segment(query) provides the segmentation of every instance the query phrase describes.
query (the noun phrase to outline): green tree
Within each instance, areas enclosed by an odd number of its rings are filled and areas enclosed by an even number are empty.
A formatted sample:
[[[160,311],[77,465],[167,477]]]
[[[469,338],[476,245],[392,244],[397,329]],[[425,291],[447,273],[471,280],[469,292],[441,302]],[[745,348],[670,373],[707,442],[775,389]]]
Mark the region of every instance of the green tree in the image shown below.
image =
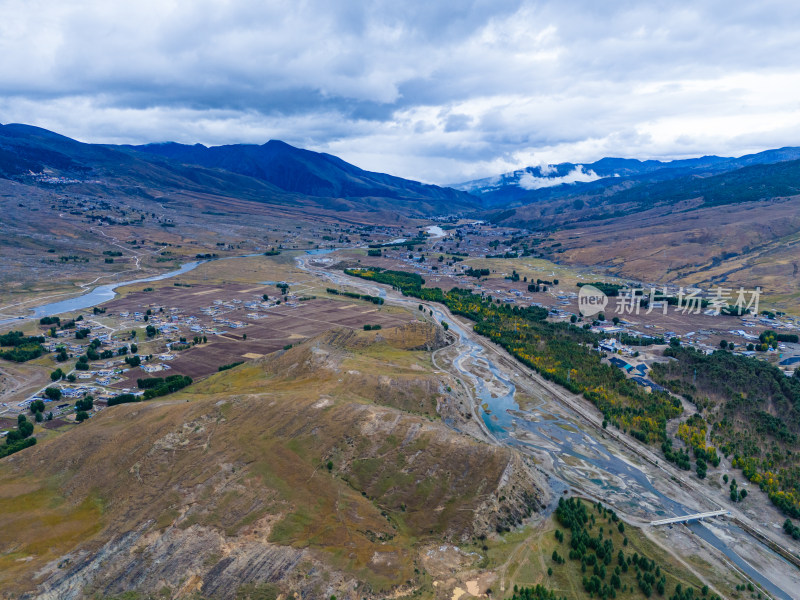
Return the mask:
[[[45,388],[45,394],[49,399],[53,401],[57,401],[61,399],[62,393],[59,388],[51,387]]]
[[[93,408],[93,404],[94,398],[90,395],[86,395],[83,399],[79,399],[75,405],[76,411],[88,411]]]
[[[696,463],[696,470],[697,474],[700,479],[705,479],[707,472],[707,465],[704,459],[698,457]]]
[[[23,415],[18,415],[18,424],[17,428],[21,439],[27,438],[32,434],[34,429],[34,425]]]

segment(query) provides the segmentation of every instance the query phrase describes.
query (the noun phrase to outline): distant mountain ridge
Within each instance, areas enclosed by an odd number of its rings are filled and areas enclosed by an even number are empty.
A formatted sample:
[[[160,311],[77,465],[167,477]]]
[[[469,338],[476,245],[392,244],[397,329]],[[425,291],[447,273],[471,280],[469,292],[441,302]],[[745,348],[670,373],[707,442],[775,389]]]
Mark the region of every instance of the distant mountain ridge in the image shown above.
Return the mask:
[[[786,147],[735,158],[731,157],[709,156],[671,161],[643,160],[626,158],[606,157],[592,163],[574,163],[568,162],[551,165],[530,167],[490,177],[454,184],[450,186],[480,197],[485,206],[498,207],[510,204],[518,205],[580,193],[595,193],[609,187],[619,185],[624,180],[632,180],[638,183],[664,181],[689,175],[700,175],[705,176],[724,173],[752,165],[771,164],[800,159],[800,147]]]
[[[333,155],[297,148],[279,140],[271,140],[262,145],[239,144],[207,147],[201,144],[187,145],[172,142],[137,146],[130,146],[134,151],[168,158],[186,164],[194,164],[216,169],[222,169],[266,181],[284,190],[313,196],[351,198],[380,197],[415,199],[420,198],[434,199],[469,206],[477,206],[477,202],[466,194],[450,188],[426,184],[385,174],[363,170]]]
[[[695,177],[711,177],[751,166],[776,164],[800,159],[800,147],[787,147],[734,158],[710,156],[666,162],[608,157],[586,164],[568,162],[552,165],[530,167],[496,176],[443,187],[364,170],[332,155],[294,147],[276,139],[262,145],[240,144],[207,147],[169,142],[134,146],[87,144],[41,128],[20,124],[0,125],[0,179],[30,178],[34,173],[86,180],[93,179],[144,194],[149,190],[179,190],[241,199],[289,207],[302,205],[308,215],[316,209],[336,212],[393,213],[408,217],[459,213],[475,215],[481,210],[523,207],[536,203],[580,196],[615,195],[630,188]],[[683,193],[686,182],[675,188]]]
[[[169,142],[142,146],[86,144],[41,128],[20,124],[0,125],[0,178],[13,179],[44,173],[63,177],[102,178],[132,186],[166,189],[187,189],[200,193],[218,194],[283,205],[301,202],[307,207],[316,205],[325,210],[343,211],[354,210],[363,212],[392,211],[408,216],[423,216],[473,210],[480,207],[480,199],[464,192],[361,169],[335,156],[302,149],[274,140],[263,145],[193,146]]]

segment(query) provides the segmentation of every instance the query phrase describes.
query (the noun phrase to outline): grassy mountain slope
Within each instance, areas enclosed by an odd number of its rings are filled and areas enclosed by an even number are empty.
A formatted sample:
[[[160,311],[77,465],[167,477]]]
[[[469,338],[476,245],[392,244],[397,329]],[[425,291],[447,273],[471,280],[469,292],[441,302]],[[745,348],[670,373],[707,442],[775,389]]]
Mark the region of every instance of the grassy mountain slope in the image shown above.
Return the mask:
[[[86,182],[81,189],[93,189],[98,192],[115,190],[131,192],[135,188],[146,197],[149,189],[159,189],[159,196],[170,190],[232,195],[233,197],[275,203],[290,203],[295,197],[267,183],[233,173],[199,168],[191,168],[165,161],[151,160],[117,147],[83,143],[37,127],[18,124],[0,126],[0,177],[29,183],[33,182],[31,173],[78,179]]]
[[[670,348],[667,353],[678,360],[659,365],[654,370],[654,379],[696,403],[700,413],[678,429],[687,444],[705,446],[706,438],[727,457],[731,457],[735,467],[742,468],[744,476],[768,494],[770,499],[789,516],[800,519],[800,470],[796,459],[800,446],[800,378],[786,376],[774,366],[720,350],[711,355],[705,355],[688,348]]]
[[[728,288],[760,286],[781,307],[791,309],[800,307],[800,267],[797,260],[797,245],[800,240],[800,160],[749,166],[727,173],[706,177],[685,177],[669,181],[639,185],[624,182],[600,195],[580,194],[556,200],[531,204],[495,214],[501,224],[522,226],[547,232],[550,243],[542,244],[543,256],[568,264],[603,265],[613,273],[646,281],[671,282],[680,285],[723,285]]]
[[[262,145],[231,145],[212,147],[197,145],[191,146],[173,143],[144,145],[133,147],[138,153],[162,156],[181,163],[199,165],[245,175],[266,181],[284,190],[314,196],[346,198],[380,197],[445,203],[450,211],[478,206],[476,199],[469,195],[449,188],[423,184],[385,174],[366,171],[331,155],[297,148],[277,140],[272,140]]]
[[[284,206],[313,207],[321,211],[366,211],[391,210],[406,214],[427,214],[469,209],[478,206],[478,200],[463,192],[362,170],[334,156],[298,149],[277,140],[260,146],[241,145],[210,148],[172,144],[158,144],[138,147],[86,144],[37,127],[18,124],[0,125],[0,177],[26,182],[36,182],[35,173],[84,181],[84,188],[99,193],[123,192],[159,198],[169,191],[190,192]]]
[[[419,325],[376,333],[334,331],[284,353],[222,373],[161,401],[118,406],[103,412],[72,432],[5,459],[0,464],[0,527],[4,533],[0,548],[0,586],[8,596],[38,587],[43,598],[78,598],[95,592],[103,596],[131,590],[153,594],[165,588],[173,595],[231,598],[251,585],[321,597],[356,589],[359,598],[404,585],[430,585],[423,569],[418,572],[417,545],[428,539],[467,539],[502,522],[518,521],[538,506],[542,493],[528,467],[515,453],[453,432],[433,416],[444,391],[432,371],[428,352],[409,350],[434,341],[433,326]]]
[[[644,211],[661,208],[664,213],[727,205],[753,202],[800,195],[800,159],[772,164],[759,164],[743,167],[730,172],[708,176],[686,175],[665,181],[641,183],[633,181],[624,181],[599,193],[581,192],[547,202],[531,203],[515,209],[514,213],[504,217],[501,222],[538,227],[586,227],[615,218],[638,214]],[[682,202],[693,202],[685,207]]]

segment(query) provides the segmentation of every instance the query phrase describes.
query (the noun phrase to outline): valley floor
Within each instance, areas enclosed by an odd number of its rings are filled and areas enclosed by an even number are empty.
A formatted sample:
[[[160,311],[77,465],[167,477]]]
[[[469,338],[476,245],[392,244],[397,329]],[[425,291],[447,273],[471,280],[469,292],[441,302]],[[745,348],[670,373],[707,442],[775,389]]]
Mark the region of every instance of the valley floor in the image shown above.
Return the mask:
[[[654,528],[648,522],[664,516],[724,508],[735,518],[797,554],[800,549],[771,525],[782,521],[776,510],[753,493],[744,505],[731,505],[718,481],[699,482],[625,434],[602,427],[602,416],[590,403],[539,377],[440,305],[423,303],[332,269],[339,260],[302,255],[216,261],[159,287],[194,286],[197,294],[230,286],[241,294],[255,286],[290,280],[302,294],[326,296],[328,286],[384,299],[378,315],[371,303],[328,295],[341,308],[342,322],[324,321],[281,350],[217,374],[203,371],[200,383],[169,397],[104,409],[85,423],[46,431],[40,444],[0,462],[0,523],[6,539],[0,549],[0,583],[9,599],[28,589],[35,572],[41,598],[117,597],[125,589],[142,589],[142,597],[155,597],[162,587],[168,597],[274,598],[284,589],[316,597],[413,597],[462,600],[472,597],[508,598],[515,586],[543,584],[570,598],[586,598],[579,561],[553,562],[552,552],[568,555],[570,548],[554,539],[560,525],[552,514],[560,497],[579,496],[613,509],[627,528],[625,537],[609,529],[609,539],[658,562],[673,585],[704,587],[725,598],[751,598],[747,584],[774,598],[792,598],[800,587],[800,572],[726,518],[701,525]],[[30,392],[20,381],[46,382],[45,362],[5,369],[4,392],[16,397]],[[123,291],[117,311],[144,301],[148,293],[144,283]],[[363,331],[362,323],[383,323],[379,331]],[[644,597],[631,587],[620,598]],[[238,353],[249,342],[237,336]],[[198,310],[212,297],[198,296]],[[440,323],[447,322],[446,344]],[[265,320],[278,321],[275,310]]]

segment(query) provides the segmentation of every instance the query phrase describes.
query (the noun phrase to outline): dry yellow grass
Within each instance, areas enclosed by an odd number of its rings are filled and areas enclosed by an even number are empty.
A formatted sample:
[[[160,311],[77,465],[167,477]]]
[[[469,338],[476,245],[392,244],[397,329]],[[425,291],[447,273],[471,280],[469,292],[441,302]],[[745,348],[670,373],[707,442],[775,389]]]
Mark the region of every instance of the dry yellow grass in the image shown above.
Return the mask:
[[[92,552],[109,540],[151,522],[148,535],[161,536],[175,528],[191,533],[198,527],[220,532],[233,548],[267,531],[262,543],[308,549],[330,569],[346,573],[375,589],[388,589],[414,578],[415,548],[418,540],[470,534],[475,510],[485,495],[495,489],[512,454],[508,449],[486,446],[431,420],[438,388],[426,353],[403,350],[430,339],[433,329],[419,324],[407,332],[332,332],[284,353],[223,372],[180,393],[144,403],[114,406],[64,435],[56,436],[0,462],[0,566],[0,588],[16,593],[32,589],[32,575],[49,562],[78,547]],[[111,579],[114,566],[106,566],[104,573]]]

